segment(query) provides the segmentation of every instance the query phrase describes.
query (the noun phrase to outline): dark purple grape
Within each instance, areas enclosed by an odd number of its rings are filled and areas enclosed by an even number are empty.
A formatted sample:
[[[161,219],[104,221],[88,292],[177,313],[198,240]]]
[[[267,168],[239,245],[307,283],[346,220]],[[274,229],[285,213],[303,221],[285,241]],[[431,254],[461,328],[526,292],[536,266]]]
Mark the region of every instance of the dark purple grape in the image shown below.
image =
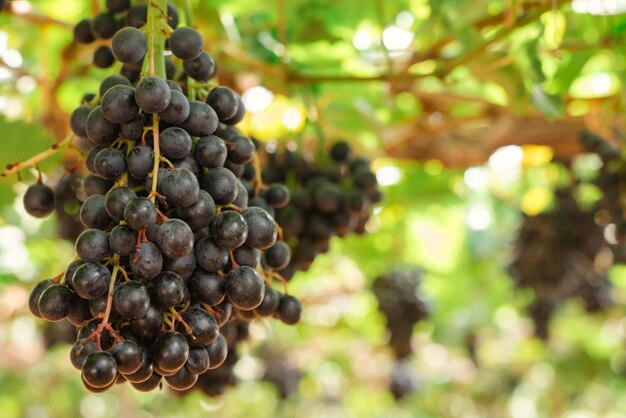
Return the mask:
[[[288,245],[283,241],[276,241],[274,245],[267,249],[264,254],[264,260],[266,265],[271,268],[275,270],[280,270],[284,268],[289,264],[291,257],[291,251]]]
[[[166,331],[158,336],[152,347],[152,353],[155,366],[167,372],[174,372],[183,367],[189,356],[189,346],[184,336],[178,332],[174,331]]]
[[[242,266],[229,272],[226,279],[226,295],[230,303],[237,308],[244,310],[251,310],[260,305],[263,299],[265,287],[263,279],[255,269],[247,266]]]
[[[82,377],[86,383],[95,388],[103,388],[108,386],[115,382],[117,371],[116,361],[110,353],[102,351],[97,351],[88,355],[83,364],[82,371]]]
[[[203,167],[212,168],[223,167],[228,153],[226,145],[222,139],[214,135],[201,137],[196,143],[194,151],[194,156],[198,164]]]
[[[344,141],[341,141],[334,143],[330,150],[330,155],[333,160],[339,163],[345,163],[349,160],[351,152],[350,145]]]
[[[152,340],[158,335],[163,325],[163,313],[159,308],[152,304],[144,316],[145,317],[139,319],[130,321],[131,330],[140,338],[146,340]]]
[[[231,203],[236,197],[238,192],[237,183],[237,179],[231,171],[222,167],[209,169],[204,175],[202,181],[202,189],[208,192],[217,205],[225,205]]]
[[[76,252],[80,258],[82,260],[86,262],[98,262],[111,253],[110,252],[108,238],[105,232],[97,229],[87,229],[78,236],[75,246]]]
[[[44,290],[55,283],[50,279],[45,279],[47,280],[40,281],[31,291],[29,295],[29,308],[32,314],[38,318],[42,318],[41,312],[39,311],[39,307],[38,305],[40,297]]]
[[[289,203],[290,197],[289,189],[283,184],[276,183],[270,185],[264,195],[264,197],[268,204],[275,208],[283,208]]]
[[[115,220],[119,221],[124,219],[124,211],[129,202],[138,196],[136,194],[131,188],[120,186],[119,187],[115,187],[109,190],[105,196],[105,202],[104,200],[105,209],[109,215]]]
[[[183,60],[193,60],[199,57],[203,51],[204,45],[204,41],[201,35],[195,29],[188,27],[180,27],[173,32],[169,40],[169,45],[172,52],[175,56]]]
[[[136,248],[138,240],[137,232],[124,223],[113,228],[109,236],[109,247],[113,253],[123,256],[129,256]]]
[[[125,374],[132,374],[138,371],[142,365],[143,355],[140,347],[136,342],[129,340],[125,340],[113,346],[110,351],[114,358],[119,372]]]
[[[196,201],[193,205],[183,208],[177,208],[177,217],[186,222],[193,231],[197,231],[207,226],[214,221],[216,206],[210,194],[204,190],[200,190]]]
[[[127,154],[127,168],[130,175],[135,178],[143,181],[153,169],[153,153],[151,148],[147,146],[136,146]]]
[[[131,86],[130,81],[125,77],[121,75],[116,74],[105,77],[99,87],[99,93],[100,97],[104,96],[108,90],[115,86],[120,85]]]
[[[102,110],[100,106],[96,106],[90,113],[87,119],[85,127],[87,136],[92,143],[96,144],[107,145],[113,142],[118,137],[119,131],[119,125],[111,122],[104,118]]]
[[[64,274],[64,278],[66,286],[67,286],[71,289],[74,290],[73,285],[73,278],[76,271],[81,265],[85,263],[83,260],[78,259],[73,261],[68,265],[68,266]]]
[[[34,184],[29,186],[23,198],[23,204],[26,211],[28,213],[32,216],[39,218],[43,218],[51,214],[54,209],[56,204],[56,200],[54,192],[50,187],[43,184]]]
[[[145,4],[139,4],[131,6],[129,10],[127,18],[128,25],[136,28],[140,28],[146,24],[147,22],[148,6]]]
[[[91,228],[104,230],[108,227],[112,220],[112,219],[105,210],[104,202],[105,198],[103,195],[97,194],[98,195],[93,195],[87,198],[83,203],[80,210],[80,220],[87,228]]]
[[[94,162],[94,167],[96,172],[99,177],[109,180],[115,180],[121,176],[126,170],[126,162],[124,154],[120,150],[113,148],[105,148],[100,150],[96,156]]]
[[[300,301],[296,298],[290,295],[283,295],[280,300],[280,302],[277,311],[278,318],[283,322],[287,324],[293,325],[300,321],[301,316],[302,312],[302,306]]]
[[[276,242],[277,236],[277,229],[275,220],[264,209],[257,207],[249,207],[243,211],[242,215],[248,227],[248,234],[245,243],[252,248],[262,249],[266,249],[272,246]]]
[[[183,129],[176,127],[170,127],[161,132],[160,137],[160,142],[161,150],[164,156],[170,159],[182,159],[190,153],[192,148],[192,141],[190,135]]]
[[[171,99],[167,108],[158,114],[164,121],[173,125],[177,125],[182,123],[189,117],[190,109],[190,105],[186,96],[180,91],[172,89],[171,92]]]
[[[190,110],[188,118],[182,123],[179,126],[188,132],[192,136],[205,136],[212,135],[216,130],[218,123],[218,118],[216,112],[207,104],[198,100],[190,102]]]
[[[106,5],[107,9],[111,12],[121,12],[128,9],[130,6],[130,0],[106,0]]]
[[[124,318],[132,320],[142,318],[146,313],[150,306],[150,297],[146,288],[139,281],[128,281],[121,284],[114,294],[113,299],[113,305],[118,313]]]
[[[228,354],[228,344],[225,337],[221,333],[216,340],[212,343],[206,347],[206,349],[209,355],[210,363],[209,369],[215,369],[222,365],[226,359]]]
[[[83,19],[77,23],[74,28],[73,31],[74,40],[78,43],[83,44],[88,44],[95,41],[95,36],[92,30],[92,23],[90,19]]]
[[[144,126],[147,123],[143,114],[137,114],[133,119],[126,123],[120,124],[121,136],[124,138],[129,139],[134,141],[138,141],[142,139]]]
[[[210,361],[209,354],[206,348],[202,347],[195,347],[191,346],[189,356],[185,366],[188,372],[196,374],[200,374],[204,373],[209,369],[210,365]]]
[[[86,125],[87,119],[93,107],[86,105],[81,105],[72,112],[70,119],[70,127],[73,133],[77,136],[81,138],[87,138]]]
[[[77,370],[81,370],[84,363],[87,357],[92,353],[97,351],[97,346],[95,340],[89,340],[86,338],[82,338],[75,342],[70,351],[70,359],[72,364]]]
[[[189,170],[182,168],[178,168],[168,172],[164,177],[161,188],[166,200],[171,206],[184,208],[193,205],[197,200],[199,195],[200,189],[196,176]]]
[[[222,270],[227,265],[229,258],[227,250],[217,245],[210,237],[206,237],[199,240],[195,248],[195,255],[198,266],[209,272],[216,272]]]
[[[221,121],[228,125],[235,125],[242,121],[245,115],[246,111],[245,106],[242,99],[239,95],[237,95],[238,105],[238,109],[236,115],[229,119]]]
[[[144,347],[140,347],[141,359],[140,367],[133,373],[124,374],[124,376],[129,382],[134,383],[139,383],[144,382],[152,377],[153,371],[153,364],[151,355],[149,351]]]
[[[238,95],[228,87],[215,87],[209,94],[207,98],[207,102],[215,111],[221,121],[228,120],[234,117],[237,113],[239,106],[239,101],[237,98]]]
[[[66,286],[58,284],[51,284],[45,288],[42,292],[38,302],[38,309],[42,318],[50,322],[57,322],[62,320],[68,316],[72,309],[73,301],[73,292]]]
[[[163,261],[162,253],[156,245],[150,242],[142,243],[137,251],[131,253],[129,261],[131,270],[135,276],[142,279],[151,280],[158,276],[158,274],[162,271]]]
[[[207,53],[202,51],[197,58],[190,60],[183,60],[183,69],[190,77],[197,81],[203,82],[208,80],[216,74],[216,64],[212,56]]]
[[[147,113],[159,113],[166,109],[170,102],[171,98],[171,91],[168,85],[164,79],[154,76],[147,76],[140,80],[136,87],[135,96],[136,102],[143,111]]]
[[[94,33],[98,38],[103,39],[108,39],[112,37],[118,30],[120,25],[114,14],[104,12],[99,14],[94,18],[93,23],[92,29]]]
[[[130,64],[140,62],[144,57],[147,51],[147,39],[143,32],[131,26],[132,27],[126,27],[118,31],[114,36],[112,40],[112,51],[115,58],[120,62]]]
[[[243,216],[237,212],[228,210],[218,214],[211,225],[211,235],[215,242],[226,249],[232,250],[241,246],[246,240],[249,233],[247,224]]]
[[[263,316],[270,316],[274,314],[277,310],[279,306],[281,298],[281,294],[273,288],[266,286],[264,295],[263,300],[259,306],[254,310],[258,315]]]
[[[194,301],[211,306],[219,305],[225,299],[225,280],[216,273],[205,272],[201,270],[197,270],[188,280],[187,285],[192,298]]]
[[[131,200],[126,206],[124,213],[124,218],[130,227],[136,230],[140,230],[146,228],[146,227],[155,223],[157,218],[156,208],[152,202],[146,198],[138,197]]]
[[[142,382],[138,383],[131,382],[131,386],[135,389],[142,392],[150,392],[156,389],[162,385],[163,376],[159,374],[155,371],[148,379]]]
[[[169,271],[164,271],[157,276],[150,284],[150,294],[153,301],[158,304],[165,307],[173,307],[178,305],[183,301],[185,290],[185,284],[182,278],[176,273]]]
[[[92,64],[99,68],[108,68],[112,66],[115,61],[113,54],[110,48],[106,46],[101,46],[94,51]]]
[[[246,164],[252,161],[255,153],[255,147],[253,142],[249,139],[245,137],[241,136],[236,136],[226,141],[230,144],[228,147],[228,152],[227,159],[231,162],[237,164]]]
[[[178,331],[185,335],[189,344],[195,346],[205,347],[215,341],[219,335],[219,325],[213,316],[205,310],[200,308],[188,308],[182,315],[183,319],[191,331],[190,335],[185,327],[180,323],[178,325]]]
[[[107,91],[101,99],[100,105],[104,118],[110,122],[118,124],[127,123],[134,119],[138,114],[139,108],[135,100],[135,91],[132,87],[124,85],[116,85],[107,90]]]
[[[158,245],[164,255],[171,258],[179,258],[185,256],[193,250],[194,242],[193,232],[185,222],[179,219],[169,219],[162,224],[161,224],[156,235],[155,243]]]
[[[106,294],[109,288],[111,278],[111,274],[107,268],[104,265],[88,262],[78,267],[75,272],[72,281],[75,292],[82,298],[88,300],[95,299]]]

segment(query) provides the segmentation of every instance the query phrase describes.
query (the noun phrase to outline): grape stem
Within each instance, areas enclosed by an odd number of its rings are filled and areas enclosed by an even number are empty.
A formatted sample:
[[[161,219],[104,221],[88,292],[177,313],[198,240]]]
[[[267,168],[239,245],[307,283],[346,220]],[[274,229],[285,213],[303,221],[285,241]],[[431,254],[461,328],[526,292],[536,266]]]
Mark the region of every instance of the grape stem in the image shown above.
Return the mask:
[[[114,331],[110,325],[108,324],[112,308],[114,288],[117,276],[120,269],[120,258],[119,254],[113,255],[113,263],[114,265],[110,280],[107,298],[107,302],[104,314],[103,314],[101,322],[98,326],[92,333],[89,337],[89,339],[95,338],[96,340],[98,350],[102,350],[101,345],[100,337],[102,332],[106,329],[111,330],[114,334]]]
[[[74,137],[74,135],[70,134],[63,140],[57,144],[53,144],[50,149],[44,151],[35,155],[27,160],[23,162],[19,162],[13,163],[8,164],[6,170],[0,174],[1,177],[5,177],[17,173],[23,169],[36,166],[40,162],[54,155],[58,152],[64,149],[69,148]]]

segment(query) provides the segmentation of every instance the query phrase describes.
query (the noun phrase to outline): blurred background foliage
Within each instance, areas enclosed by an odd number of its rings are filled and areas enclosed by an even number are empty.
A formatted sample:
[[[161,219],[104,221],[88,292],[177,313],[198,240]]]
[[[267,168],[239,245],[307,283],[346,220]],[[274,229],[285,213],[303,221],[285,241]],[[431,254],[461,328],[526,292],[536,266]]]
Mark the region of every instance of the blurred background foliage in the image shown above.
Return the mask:
[[[626,325],[622,307],[626,301],[626,268],[616,265],[610,272],[615,306],[602,314],[588,315],[578,299],[559,306],[547,343],[535,338],[525,308],[534,296],[530,291],[516,290],[505,268],[513,257],[513,244],[522,213],[533,216],[552,208],[554,188],[564,183],[562,161],[571,161],[582,170],[595,164],[581,152],[576,133],[585,125],[618,144],[624,107],[626,4],[623,0],[279,0],[267,2],[248,0],[190,0],[195,24],[206,38],[206,46],[220,65],[220,81],[243,93],[249,113],[241,128],[263,141],[297,144],[312,151],[342,137],[360,152],[373,160],[386,197],[376,209],[365,236],[333,240],[331,251],[290,283],[290,291],[302,297],[306,307],[302,323],[293,329],[277,323],[255,322],[236,373],[241,383],[219,400],[196,394],[182,400],[164,392],[142,394],[124,386],[102,395],[87,394],[68,360],[69,345],[56,344],[47,352],[42,323],[31,316],[26,306],[28,289],[38,279],[58,274],[74,252],[71,244],[58,238],[55,217],[42,222],[26,216],[20,198],[35,172],[0,180],[0,415],[4,417],[241,417],[514,417],[618,418],[626,416]],[[98,1],[14,0],[0,19],[0,126],[3,163],[24,159],[66,136],[68,115],[85,92],[96,91],[100,80],[113,71],[90,67],[92,49],[71,43],[72,24],[101,7]],[[369,287],[375,278],[391,269],[415,264],[424,268],[423,291],[432,305],[431,319],[416,326],[413,342],[416,351],[411,364],[419,379],[418,392],[398,403],[386,390],[393,359],[388,348],[384,322]],[[269,351],[285,359],[302,374],[296,390],[281,401],[276,388],[262,380]],[[42,165],[53,183],[62,172],[61,158],[53,158]]]

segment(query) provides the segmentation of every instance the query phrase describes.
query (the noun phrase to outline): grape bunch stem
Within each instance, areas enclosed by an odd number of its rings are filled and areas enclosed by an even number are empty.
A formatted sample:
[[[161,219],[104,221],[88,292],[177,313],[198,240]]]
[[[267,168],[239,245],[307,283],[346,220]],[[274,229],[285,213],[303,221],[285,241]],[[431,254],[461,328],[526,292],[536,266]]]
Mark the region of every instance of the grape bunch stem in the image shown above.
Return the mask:
[[[61,150],[69,148],[74,138],[74,134],[70,134],[58,144],[53,144],[51,148],[35,155],[23,162],[12,163],[7,165],[7,169],[0,174],[0,176],[5,177],[17,173],[22,170],[31,167],[35,167],[40,162],[54,155]]]

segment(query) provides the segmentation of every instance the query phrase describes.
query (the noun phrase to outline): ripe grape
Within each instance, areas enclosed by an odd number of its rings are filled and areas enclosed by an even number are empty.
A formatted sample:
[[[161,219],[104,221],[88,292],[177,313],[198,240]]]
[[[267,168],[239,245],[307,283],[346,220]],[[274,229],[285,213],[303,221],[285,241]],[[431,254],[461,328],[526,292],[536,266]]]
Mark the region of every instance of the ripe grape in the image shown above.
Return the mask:
[[[39,218],[43,218],[51,214],[55,207],[56,201],[55,195],[53,191],[50,187],[43,184],[34,184],[29,186],[23,198],[23,204],[26,211],[28,213],[32,216]]]
[[[112,39],[112,52],[116,59],[121,62],[130,64],[139,62],[143,59],[147,51],[147,43],[146,36],[139,30],[131,26],[132,27],[126,27],[118,31]]]
[[[161,112],[167,108],[171,99],[171,91],[165,80],[154,76],[149,76],[142,78],[136,86],[135,97],[136,102],[143,111],[147,113],[157,113]]]
[[[73,293],[68,287],[58,284],[51,284],[45,288],[42,292],[38,302],[38,310],[42,318],[50,322],[56,322],[60,321],[68,316],[72,309]]]
[[[187,27],[176,28],[172,34],[169,41],[170,49],[175,56],[183,60],[193,60],[199,57],[199,56],[203,51],[204,45],[204,41],[200,34],[195,29]]]

